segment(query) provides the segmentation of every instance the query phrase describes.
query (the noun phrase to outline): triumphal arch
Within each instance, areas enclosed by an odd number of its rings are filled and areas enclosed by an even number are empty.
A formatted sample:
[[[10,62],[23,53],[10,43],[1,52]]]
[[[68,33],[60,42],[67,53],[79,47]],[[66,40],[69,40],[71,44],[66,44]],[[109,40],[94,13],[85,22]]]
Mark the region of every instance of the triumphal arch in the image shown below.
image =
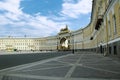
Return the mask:
[[[70,45],[71,40],[70,33],[70,29],[69,31],[67,24],[66,27],[61,29],[59,33],[58,34],[57,42],[58,46],[57,45],[58,50],[70,50],[71,48],[71,43]]]

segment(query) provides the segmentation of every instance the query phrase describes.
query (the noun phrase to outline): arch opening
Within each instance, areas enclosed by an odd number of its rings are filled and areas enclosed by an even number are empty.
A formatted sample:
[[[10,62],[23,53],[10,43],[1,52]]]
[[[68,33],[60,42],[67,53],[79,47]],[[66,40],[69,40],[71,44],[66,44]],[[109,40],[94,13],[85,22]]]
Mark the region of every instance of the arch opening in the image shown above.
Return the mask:
[[[63,37],[60,41],[61,49],[62,50],[67,50],[68,48],[68,40],[67,39]]]

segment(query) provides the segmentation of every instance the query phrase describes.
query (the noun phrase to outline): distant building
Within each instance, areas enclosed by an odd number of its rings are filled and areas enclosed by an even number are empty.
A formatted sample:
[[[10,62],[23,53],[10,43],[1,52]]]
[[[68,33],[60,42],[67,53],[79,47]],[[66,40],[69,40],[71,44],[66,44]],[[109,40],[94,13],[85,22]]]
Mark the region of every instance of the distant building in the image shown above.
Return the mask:
[[[16,50],[14,49],[21,50],[71,50],[75,49],[76,51],[80,50],[84,50],[91,51],[100,52],[106,55],[116,55],[120,57],[120,20],[120,0],[93,0],[92,9],[91,20],[89,24],[84,28],[76,31],[71,32],[68,28],[66,24],[66,26],[63,30],[62,28],[59,33],[55,36],[40,38],[10,38],[12,37],[4,38],[0,38],[0,50]]]

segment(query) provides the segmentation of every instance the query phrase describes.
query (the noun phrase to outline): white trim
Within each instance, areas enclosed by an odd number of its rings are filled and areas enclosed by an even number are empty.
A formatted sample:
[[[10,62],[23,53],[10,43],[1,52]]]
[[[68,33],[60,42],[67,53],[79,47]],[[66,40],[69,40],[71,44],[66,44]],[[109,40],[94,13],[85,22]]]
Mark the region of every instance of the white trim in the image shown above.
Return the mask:
[[[120,41],[120,36],[119,38],[109,41],[108,44],[110,44],[115,42]]]
[[[115,42],[120,41],[120,37],[118,38],[117,38],[108,42],[108,44],[114,43]],[[107,43],[103,43],[102,46],[108,45],[107,44]]]
[[[109,12],[110,14],[111,10],[113,15],[114,9],[113,10],[114,6],[117,2],[117,0],[112,0],[110,4],[109,3],[109,8],[108,6],[106,13],[105,11],[104,19],[104,21],[106,17],[109,16]]]
[[[108,42],[108,44],[110,44],[115,42],[120,41],[120,37],[118,38],[117,38]],[[98,46],[91,47],[91,48],[95,48],[101,45],[103,46],[107,45],[107,43],[102,43],[98,44]],[[87,49],[86,47],[85,49]]]

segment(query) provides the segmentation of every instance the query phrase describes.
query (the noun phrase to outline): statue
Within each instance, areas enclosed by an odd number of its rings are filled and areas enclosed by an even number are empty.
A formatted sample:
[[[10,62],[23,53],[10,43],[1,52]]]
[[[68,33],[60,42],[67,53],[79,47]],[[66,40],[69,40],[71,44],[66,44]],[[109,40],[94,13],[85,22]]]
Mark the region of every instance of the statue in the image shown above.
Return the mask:
[[[68,26],[66,24],[66,27],[61,29],[60,31],[67,31],[68,30]]]
[[[68,28],[67,24],[66,27],[61,29],[59,34],[63,34],[71,32],[70,31]]]

